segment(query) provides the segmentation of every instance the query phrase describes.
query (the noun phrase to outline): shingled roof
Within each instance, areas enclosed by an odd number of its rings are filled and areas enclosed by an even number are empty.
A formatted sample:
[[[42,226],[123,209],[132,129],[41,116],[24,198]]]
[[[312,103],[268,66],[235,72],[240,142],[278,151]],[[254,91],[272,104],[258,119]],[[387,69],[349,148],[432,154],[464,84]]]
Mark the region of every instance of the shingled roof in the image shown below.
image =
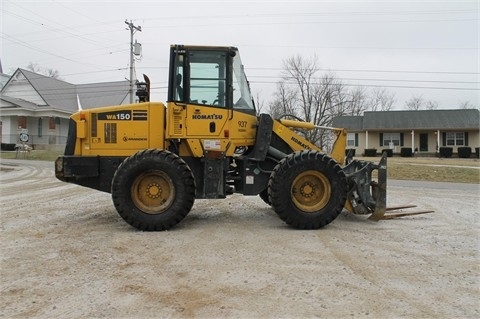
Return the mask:
[[[480,121],[480,111],[476,109],[456,109],[454,110],[442,110],[388,111],[371,111],[365,112],[363,116],[344,116],[338,117],[333,120],[333,125],[337,127],[343,127],[350,131],[385,130],[434,129],[479,129]]]
[[[129,92],[129,81],[125,81],[85,84],[77,85],[22,69],[18,69],[7,83],[1,92],[2,94],[1,99],[21,107],[25,107],[25,102],[29,102],[29,107],[33,103],[38,108],[48,107],[72,113],[78,110],[78,100],[80,100],[81,106],[85,109],[102,106],[117,105],[123,103]],[[31,88],[29,93],[23,89],[15,89],[15,83],[19,78],[24,79],[30,84]]]
[[[362,131],[363,129],[363,116],[341,116],[333,119],[333,126],[335,127],[348,129],[350,131]]]

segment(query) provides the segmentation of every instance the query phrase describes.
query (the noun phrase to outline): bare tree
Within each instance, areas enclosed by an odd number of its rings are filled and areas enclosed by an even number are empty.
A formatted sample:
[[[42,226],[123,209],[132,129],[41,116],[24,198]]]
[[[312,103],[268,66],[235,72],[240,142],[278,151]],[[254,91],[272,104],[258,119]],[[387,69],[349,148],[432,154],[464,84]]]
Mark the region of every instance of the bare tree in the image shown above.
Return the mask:
[[[254,96],[252,97],[254,101],[256,107],[257,115],[263,112],[263,111],[265,107],[265,102],[261,97],[261,96],[260,92],[256,92]]]
[[[434,110],[438,109],[439,103],[436,101],[432,100],[428,100],[425,105],[426,109],[429,110]]]
[[[358,87],[343,94],[347,100],[344,105],[345,106],[344,111],[348,113],[347,115],[362,115],[368,108],[368,95],[367,91],[365,87]]]
[[[463,101],[459,103],[458,108],[461,109],[473,109],[478,108],[476,109],[480,108],[478,106],[476,107],[469,101]]]
[[[370,110],[375,111],[390,111],[392,108],[396,100],[395,95],[394,93],[390,93],[384,88],[376,88],[372,90],[369,100],[369,106]]]
[[[282,73],[282,80],[278,83],[273,102],[270,105],[270,111],[273,117],[277,118],[285,114],[291,115],[306,121],[311,122],[318,126],[330,126],[334,117],[344,115],[361,115],[367,108],[367,97],[365,88],[358,88],[354,90],[349,90],[333,73],[321,74],[315,56],[309,59],[302,58],[301,56],[294,56],[284,61],[284,69]],[[329,145],[331,137],[330,132],[319,129],[301,132],[305,137],[325,150]]]
[[[286,114],[290,115],[297,116],[296,110],[295,106],[296,94],[294,90],[290,89],[284,81],[277,82],[277,90],[274,94],[274,99],[269,105],[270,114],[275,118],[278,118]]]
[[[432,100],[424,100],[423,96],[417,95],[415,95],[405,102],[407,109],[412,110],[422,110],[420,109],[433,110],[438,109],[439,105],[438,101]]]
[[[330,75],[326,75],[320,78],[318,76],[319,69],[316,57],[305,59],[300,56],[294,56],[284,61],[284,66],[283,79],[293,84],[289,86],[293,93],[290,95],[296,98],[294,104],[299,116],[306,121],[314,123],[315,125],[326,126],[330,124],[334,113],[335,108],[342,97],[340,93],[342,89],[334,77]],[[315,143],[321,148],[325,148],[328,141],[324,130],[310,130],[301,133],[309,140]]]
[[[331,126],[334,117],[348,115],[355,116],[361,115],[367,110],[390,110],[395,102],[395,96],[384,89],[373,90],[373,95],[364,87],[358,87],[351,89],[345,85],[332,73],[320,73],[316,56],[306,59],[298,55],[284,60],[282,79],[277,84],[277,90],[274,94],[274,99],[269,105],[270,112],[274,119],[286,114],[313,123],[318,126]],[[327,149],[331,144],[331,132],[321,129],[301,132],[305,137],[323,149]]]
[[[41,71],[39,65],[36,63],[31,62],[26,66],[27,70],[29,70],[35,73],[41,73]]]
[[[405,102],[405,106],[410,110],[419,110],[423,107],[424,103],[424,101],[423,97],[418,95],[415,95]]]
[[[54,69],[48,68],[46,68],[45,71],[45,75],[47,75],[47,76],[52,78],[59,79],[60,77],[59,71]]]
[[[60,76],[59,71],[51,68],[44,68],[40,67],[37,63],[33,63],[31,62],[27,65],[26,69],[31,71],[35,73],[42,74],[56,79],[60,79]]]

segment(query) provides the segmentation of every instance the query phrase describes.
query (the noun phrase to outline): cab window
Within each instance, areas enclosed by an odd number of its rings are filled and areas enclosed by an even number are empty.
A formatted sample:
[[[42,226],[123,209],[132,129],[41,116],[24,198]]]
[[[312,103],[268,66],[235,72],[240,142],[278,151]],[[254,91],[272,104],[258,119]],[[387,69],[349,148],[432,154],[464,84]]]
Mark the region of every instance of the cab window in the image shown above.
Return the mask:
[[[191,104],[200,104],[224,107],[227,105],[227,92],[226,88],[227,76],[227,57],[225,52],[205,51],[190,51],[189,59],[190,85],[189,99]]]
[[[173,92],[173,100],[175,101],[184,102],[185,100],[184,87],[184,54],[178,54],[175,59],[174,76],[173,85],[174,83]]]
[[[234,57],[233,64],[233,98],[234,108],[239,109],[254,110],[255,109],[247,80],[242,63],[238,54]]]

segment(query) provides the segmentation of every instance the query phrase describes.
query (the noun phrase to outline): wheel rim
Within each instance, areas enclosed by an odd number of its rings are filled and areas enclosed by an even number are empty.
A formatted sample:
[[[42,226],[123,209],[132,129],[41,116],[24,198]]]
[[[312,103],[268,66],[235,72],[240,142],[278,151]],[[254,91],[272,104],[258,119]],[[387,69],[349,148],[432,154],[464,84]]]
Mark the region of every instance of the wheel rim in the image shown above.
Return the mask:
[[[158,214],[162,213],[169,208],[173,201],[175,196],[175,188],[172,180],[165,172],[155,170],[145,172],[135,178],[131,188],[132,199],[135,205],[144,212],[150,214]]]
[[[326,206],[329,201],[332,192],[330,183],[327,177],[319,171],[310,170],[301,173],[293,180],[291,191],[291,196],[295,206],[304,212],[311,213],[319,210]]]

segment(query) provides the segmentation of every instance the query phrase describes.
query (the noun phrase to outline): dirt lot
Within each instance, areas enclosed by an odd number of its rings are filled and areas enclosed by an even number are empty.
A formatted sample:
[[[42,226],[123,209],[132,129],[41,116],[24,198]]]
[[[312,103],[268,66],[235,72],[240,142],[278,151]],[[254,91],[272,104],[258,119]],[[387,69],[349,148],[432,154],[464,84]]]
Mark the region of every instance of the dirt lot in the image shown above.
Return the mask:
[[[54,178],[52,162],[14,160],[3,160],[0,174],[1,248],[0,317],[73,318],[101,317],[124,318],[164,317],[171,318],[314,318],[480,318],[479,185],[406,182],[391,181],[389,187],[389,204],[414,203],[425,209],[433,209],[437,213],[389,221],[371,222],[362,217],[344,213],[325,229],[311,231],[298,231],[287,227],[266,204],[257,197],[232,196],[229,200],[206,201],[198,199],[188,217],[172,231],[151,233],[137,231],[129,226],[117,215],[109,195],[77,186],[61,183]]]

